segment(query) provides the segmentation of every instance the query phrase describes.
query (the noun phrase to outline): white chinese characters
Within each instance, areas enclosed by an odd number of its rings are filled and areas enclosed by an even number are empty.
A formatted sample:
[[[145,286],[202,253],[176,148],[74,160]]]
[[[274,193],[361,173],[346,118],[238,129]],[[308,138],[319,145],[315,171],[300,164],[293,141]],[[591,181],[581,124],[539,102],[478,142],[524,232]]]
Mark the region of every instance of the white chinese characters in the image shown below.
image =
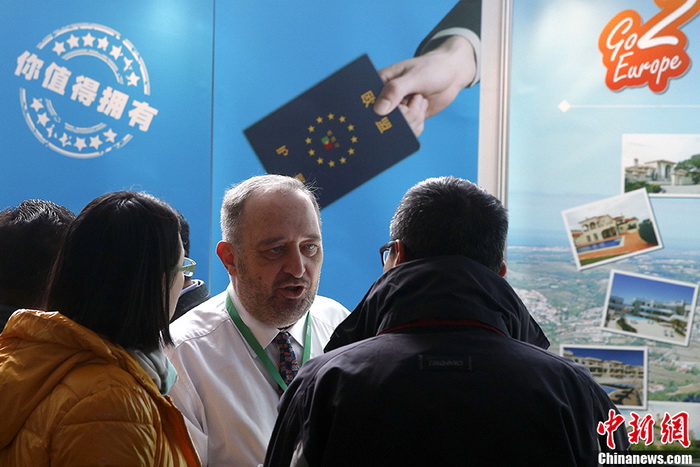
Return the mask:
[[[144,62],[132,44],[117,32],[107,27],[91,23],[78,23],[56,30],[38,43],[35,51],[26,50],[18,56],[14,74],[21,79],[20,98],[25,119],[34,135],[46,146],[61,154],[73,157],[86,158],[100,156],[113,149],[122,147],[132,139],[131,128],[147,133],[159,111],[150,104],[150,82]]]

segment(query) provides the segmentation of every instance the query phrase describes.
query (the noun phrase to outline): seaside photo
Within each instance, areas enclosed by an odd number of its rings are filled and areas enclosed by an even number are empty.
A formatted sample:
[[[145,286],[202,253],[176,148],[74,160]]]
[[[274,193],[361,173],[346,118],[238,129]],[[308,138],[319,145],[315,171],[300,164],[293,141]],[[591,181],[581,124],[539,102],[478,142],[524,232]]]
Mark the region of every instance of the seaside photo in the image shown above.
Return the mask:
[[[646,347],[610,346],[593,346],[562,344],[560,348],[561,355],[588,368],[591,374],[606,392],[613,402],[620,408],[646,408],[647,398],[647,377],[648,371]]]
[[[622,134],[622,180],[623,192],[627,192],[642,188],[646,189],[651,197],[700,197],[700,134]]]
[[[602,328],[608,331],[679,345],[688,346],[696,306],[699,285],[619,271],[611,270],[607,295],[605,301]]]
[[[622,195],[615,196],[574,208],[563,210],[562,214],[568,235],[569,242],[578,269],[580,270],[604,264],[638,254],[653,251],[663,247],[646,190],[642,188]]]

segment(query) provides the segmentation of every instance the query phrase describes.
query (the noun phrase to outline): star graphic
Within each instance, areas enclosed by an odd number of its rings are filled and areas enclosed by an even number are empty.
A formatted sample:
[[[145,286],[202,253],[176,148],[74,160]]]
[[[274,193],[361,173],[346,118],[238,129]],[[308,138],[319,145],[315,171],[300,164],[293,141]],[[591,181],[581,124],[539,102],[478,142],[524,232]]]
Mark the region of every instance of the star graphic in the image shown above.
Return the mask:
[[[307,137],[305,140],[306,144],[311,144],[312,140],[312,139]]]
[[[324,161],[322,157],[321,159],[320,156],[317,160],[317,162],[319,165],[323,164]]]
[[[74,146],[80,151],[81,151],[86,147],[87,147],[85,140],[85,138],[76,138],[76,143],[75,141]]]
[[[53,133],[55,128],[55,125],[50,126],[52,127],[47,128],[47,134],[49,138],[53,137]]]
[[[63,42],[55,42],[55,44],[52,50],[52,51],[56,52],[60,57],[61,53],[62,53],[66,51],[65,47]]]
[[[315,150],[312,149],[308,151],[308,152],[310,156],[314,156],[315,154]]]
[[[67,146],[65,145],[70,145],[69,138],[65,132],[64,132],[62,136],[59,140],[62,144],[63,147]]]
[[[351,138],[351,142],[353,143],[357,143],[358,139],[356,136],[354,136]]]
[[[346,121],[346,117],[345,116],[341,116],[339,119],[340,122],[342,123]]]
[[[345,157],[341,157],[340,160],[341,164],[345,164],[347,160]]]
[[[49,121],[49,119],[46,114],[45,112],[43,113],[38,115],[38,118],[37,123],[41,124],[42,126],[46,127],[46,125]]]
[[[349,148],[348,151],[347,151],[349,155],[354,155],[355,153],[355,152],[354,148]]]
[[[111,128],[108,131],[103,133],[103,134],[106,138],[107,141],[110,142],[114,143],[117,135]]]
[[[327,117],[329,120],[333,120],[335,117],[333,113],[329,113],[327,116]]]
[[[128,86],[137,86],[140,77],[138,76],[132,71],[132,72],[128,77],[127,75]]]
[[[112,46],[111,53],[110,51],[109,55],[113,56],[115,60],[118,60],[121,55],[122,55],[122,50],[121,52],[122,47],[121,46],[117,47],[118,46]]]
[[[124,71],[131,69],[132,67],[133,60],[126,57],[124,57]]]
[[[329,167],[334,167],[335,165],[335,161],[332,160],[328,163]]]
[[[98,44],[97,48],[106,51],[109,44],[107,37],[103,37],[103,38],[98,39]]]
[[[90,137],[90,142],[89,146],[98,149],[101,144],[103,144],[104,143],[100,140],[99,136],[93,136],[95,137]]]
[[[310,133],[315,131],[315,127],[314,126],[310,126],[309,125],[308,130]]]
[[[323,118],[319,116],[316,120],[318,124],[324,123],[323,122]]]
[[[347,126],[349,132],[350,131],[354,131],[354,127],[355,129],[354,125],[351,124]]]
[[[44,106],[40,99],[33,98],[32,104],[29,106],[36,112],[40,111],[39,110],[44,108]]]
[[[82,38],[83,40],[83,45],[87,47],[92,47],[94,46],[94,42],[96,38],[89,33],[91,32],[89,32]]]
[[[69,38],[66,41],[69,45],[71,49],[79,46],[79,38],[71,34]]]

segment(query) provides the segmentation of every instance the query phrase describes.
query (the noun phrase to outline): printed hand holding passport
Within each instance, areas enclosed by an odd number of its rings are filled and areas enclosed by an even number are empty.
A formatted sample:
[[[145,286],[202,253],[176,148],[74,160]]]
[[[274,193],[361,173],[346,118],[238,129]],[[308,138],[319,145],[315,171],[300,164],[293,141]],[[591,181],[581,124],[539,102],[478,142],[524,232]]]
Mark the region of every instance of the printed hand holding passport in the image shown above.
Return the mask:
[[[372,107],[384,84],[368,56],[363,55],[245,130],[245,135],[268,173],[291,175],[318,188],[319,205],[323,208],[419,149],[418,141],[398,108],[383,118],[374,113]]]

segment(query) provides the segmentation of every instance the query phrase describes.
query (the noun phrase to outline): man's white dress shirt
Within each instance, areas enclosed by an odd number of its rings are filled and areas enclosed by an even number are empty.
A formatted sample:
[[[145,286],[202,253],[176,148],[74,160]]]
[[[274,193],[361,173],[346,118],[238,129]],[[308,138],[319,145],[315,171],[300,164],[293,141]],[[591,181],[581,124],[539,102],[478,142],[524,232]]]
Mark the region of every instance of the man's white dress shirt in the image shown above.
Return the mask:
[[[227,290],[193,309],[171,324],[170,330],[175,346],[165,350],[178,373],[178,380],[169,393],[184,416],[203,465],[222,466],[256,466],[263,463],[268,442],[276,421],[279,398],[277,384],[232,321],[225,306],[225,297],[228,292],[241,318],[275,364],[278,360],[278,350],[274,340],[279,331],[254,319],[245,309],[230,284]],[[317,296],[310,310],[312,331],[310,357],[321,355],[336,326],[350,314],[347,309],[333,299]],[[306,314],[289,329],[297,359],[302,360]]]

